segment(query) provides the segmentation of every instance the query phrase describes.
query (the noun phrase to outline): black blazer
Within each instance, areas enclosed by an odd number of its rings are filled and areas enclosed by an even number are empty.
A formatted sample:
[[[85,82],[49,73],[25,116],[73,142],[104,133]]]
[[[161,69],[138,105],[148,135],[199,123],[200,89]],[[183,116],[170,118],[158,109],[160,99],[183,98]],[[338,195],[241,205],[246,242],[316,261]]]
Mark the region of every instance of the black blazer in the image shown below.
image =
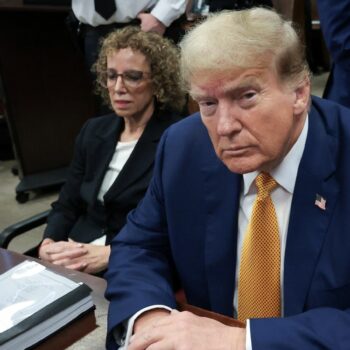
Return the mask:
[[[115,150],[116,145],[124,126],[124,120],[113,113],[108,115],[88,120],[83,127],[76,140],[74,155],[67,180],[60,192],[58,200],[52,204],[52,208],[44,234],[44,238],[50,238],[56,241],[67,240],[68,237],[80,242],[87,243],[105,234],[107,235],[106,245],[116,235],[125,223],[127,213],[137,205],[144,195],[152,175],[156,150],[161,135],[168,126],[178,120],[178,117],[169,112],[155,112],[146,127],[141,137],[119,175],[104,197],[104,205],[97,198],[104,176]]]

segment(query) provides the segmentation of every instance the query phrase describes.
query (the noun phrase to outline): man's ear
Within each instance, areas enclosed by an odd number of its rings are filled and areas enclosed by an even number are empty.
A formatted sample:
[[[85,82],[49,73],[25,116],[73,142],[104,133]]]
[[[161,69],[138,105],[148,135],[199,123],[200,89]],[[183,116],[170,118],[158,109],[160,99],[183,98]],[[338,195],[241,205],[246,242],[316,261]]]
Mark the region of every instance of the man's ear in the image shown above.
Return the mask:
[[[310,81],[308,78],[304,80],[296,87],[295,92],[295,99],[293,107],[294,109],[294,114],[297,115],[303,114],[308,108],[309,107],[310,95]]]

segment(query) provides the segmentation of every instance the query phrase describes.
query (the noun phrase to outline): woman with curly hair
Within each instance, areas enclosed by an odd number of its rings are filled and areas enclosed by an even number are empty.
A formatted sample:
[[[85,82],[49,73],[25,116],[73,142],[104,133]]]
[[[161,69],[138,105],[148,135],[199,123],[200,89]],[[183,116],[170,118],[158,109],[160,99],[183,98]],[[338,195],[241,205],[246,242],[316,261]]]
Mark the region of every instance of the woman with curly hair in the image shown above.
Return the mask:
[[[68,178],[60,193],[58,200],[53,203],[44,234],[44,238],[39,248],[39,255],[41,259],[73,269],[100,275],[107,267],[110,251],[109,242],[119,231],[124,224],[128,212],[136,207],[146,191],[152,174],[156,149],[160,136],[167,127],[178,119],[185,102],[185,95],[181,89],[178,50],[171,42],[155,33],[141,31],[136,27],[127,27],[111,33],[104,39],[98,59],[94,67],[97,77],[97,90],[115,113],[89,120],[83,127],[78,136]]]

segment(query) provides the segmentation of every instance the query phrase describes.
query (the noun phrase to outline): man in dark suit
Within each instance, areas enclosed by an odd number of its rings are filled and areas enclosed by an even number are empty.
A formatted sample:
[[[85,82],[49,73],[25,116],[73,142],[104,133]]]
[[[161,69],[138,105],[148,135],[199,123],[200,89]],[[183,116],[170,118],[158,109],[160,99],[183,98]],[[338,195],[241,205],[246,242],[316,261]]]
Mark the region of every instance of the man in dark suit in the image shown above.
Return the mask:
[[[326,0],[318,0],[317,2],[319,15],[321,23],[321,27],[327,47],[329,51],[332,61],[332,65],[330,74],[323,97],[339,103],[350,108],[350,91],[349,87],[350,75],[350,1],[346,0],[334,2],[330,2]]]
[[[183,73],[192,97],[199,103],[200,113],[170,127],[163,136],[158,149],[154,175],[145,197],[136,210],[129,214],[126,226],[113,241],[107,278],[108,286],[106,295],[110,302],[107,347],[113,350],[125,341],[129,350],[154,349],[251,349],[255,350],[320,349],[350,349],[350,238],[348,230],[350,223],[350,111],[342,106],[317,98],[311,98],[309,72],[300,42],[292,26],[272,10],[254,9],[218,14],[210,17],[187,34],[181,44]],[[179,281],[189,303],[245,322],[245,329],[224,325],[212,319],[175,311],[174,289]],[[126,326],[126,339],[122,336]]]

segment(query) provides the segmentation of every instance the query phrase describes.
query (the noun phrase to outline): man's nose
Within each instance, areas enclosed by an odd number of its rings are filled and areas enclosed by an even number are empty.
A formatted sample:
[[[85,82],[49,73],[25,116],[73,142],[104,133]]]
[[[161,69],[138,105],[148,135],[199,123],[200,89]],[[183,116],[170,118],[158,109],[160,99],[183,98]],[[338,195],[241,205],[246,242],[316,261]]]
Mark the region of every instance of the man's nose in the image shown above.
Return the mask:
[[[217,126],[217,133],[221,136],[225,136],[233,134],[238,132],[242,129],[242,125],[240,121],[240,112],[238,107],[233,104],[224,104],[219,107],[218,112],[219,114]]]

